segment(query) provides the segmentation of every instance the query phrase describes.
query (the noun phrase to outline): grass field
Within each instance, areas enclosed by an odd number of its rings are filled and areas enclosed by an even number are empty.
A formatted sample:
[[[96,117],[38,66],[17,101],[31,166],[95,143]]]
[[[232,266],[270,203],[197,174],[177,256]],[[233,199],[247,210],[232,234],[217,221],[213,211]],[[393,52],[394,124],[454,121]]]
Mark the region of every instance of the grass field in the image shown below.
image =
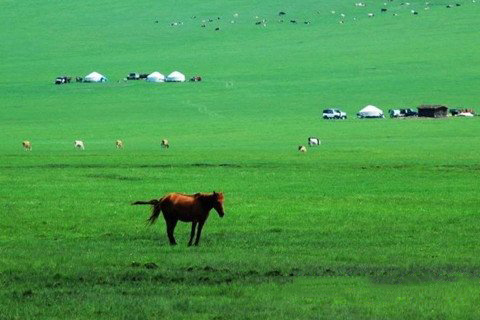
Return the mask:
[[[353,1],[302,1],[298,3],[239,1],[146,1],[2,1],[0,13],[1,42],[0,99],[0,319],[60,318],[197,319],[478,319],[480,264],[479,235],[480,118],[354,120],[355,112],[368,103],[385,109],[434,103],[478,108],[480,61],[477,31],[480,4],[458,0],[462,6],[446,9],[447,1],[432,1],[427,11],[423,1],[412,1],[408,8],[396,0],[387,4],[388,12],[380,15],[381,5],[368,0],[366,8],[356,8]],[[155,199],[169,192],[207,192],[224,191],[226,216],[221,220],[213,211],[205,227],[199,247],[187,247],[190,225],[182,223],[176,227],[177,247],[168,246],[163,221],[146,228],[149,208],[129,206],[132,201]],[[150,72],[157,70],[165,74],[175,70],[204,77],[201,83],[156,84],[118,81],[131,71]],[[52,85],[56,75],[83,76],[95,70],[108,76],[109,83]],[[322,108],[339,105],[350,114],[347,121],[321,121]],[[322,145],[300,155],[295,149],[311,135],[320,137]],[[74,139],[84,139],[86,151],[73,150]],[[33,142],[32,152],[22,151],[21,142],[24,138]],[[158,141],[168,137],[172,148],[163,151]],[[124,139],[125,150],[114,150],[114,139]],[[267,18],[266,28],[254,23]],[[287,12],[281,24],[278,11]],[[174,28],[170,22],[184,22]]]

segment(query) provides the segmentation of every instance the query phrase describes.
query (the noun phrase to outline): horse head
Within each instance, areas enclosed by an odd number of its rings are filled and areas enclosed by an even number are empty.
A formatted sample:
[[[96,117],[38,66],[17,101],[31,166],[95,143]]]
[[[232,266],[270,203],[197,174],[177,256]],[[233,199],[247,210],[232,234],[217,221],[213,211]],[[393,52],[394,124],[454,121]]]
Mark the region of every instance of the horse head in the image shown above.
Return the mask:
[[[214,191],[212,195],[212,207],[216,210],[220,217],[223,217],[225,213],[223,207],[224,197],[223,193],[217,193]]]

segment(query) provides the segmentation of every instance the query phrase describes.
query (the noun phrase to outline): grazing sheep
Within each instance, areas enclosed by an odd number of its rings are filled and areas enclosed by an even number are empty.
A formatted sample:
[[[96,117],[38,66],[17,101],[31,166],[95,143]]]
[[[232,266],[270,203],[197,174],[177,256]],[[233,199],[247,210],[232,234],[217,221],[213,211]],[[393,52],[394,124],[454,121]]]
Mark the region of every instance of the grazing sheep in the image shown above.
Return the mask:
[[[368,17],[374,17],[374,13],[368,13]]]
[[[169,141],[167,139],[163,139],[161,142],[161,146],[164,148],[168,149],[169,147]]]
[[[85,150],[83,149],[85,149],[84,142],[81,140],[75,140],[74,143],[74,147],[77,149]]]
[[[30,141],[26,140],[25,139],[22,143],[22,145],[25,151],[31,151],[32,149],[32,145]]]
[[[123,149],[124,145],[124,144],[123,140],[119,140],[117,139],[115,143],[117,149]]]
[[[298,147],[298,151],[302,153],[306,153],[307,152],[307,148],[304,146],[302,145]]]

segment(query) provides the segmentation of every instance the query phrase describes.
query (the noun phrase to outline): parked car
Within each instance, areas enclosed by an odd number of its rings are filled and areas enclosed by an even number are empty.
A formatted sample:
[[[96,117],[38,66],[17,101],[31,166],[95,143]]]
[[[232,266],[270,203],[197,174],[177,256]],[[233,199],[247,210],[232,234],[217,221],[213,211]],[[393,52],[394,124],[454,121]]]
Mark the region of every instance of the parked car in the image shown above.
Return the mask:
[[[342,111],[339,109],[330,108],[328,109],[323,110],[323,119],[347,119],[347,113]]]
[[[474,114],[470,112],[462,111],[464,112],[460,112],[457,116],[462,117],[474,117]]]
[[[408,109],[390,109],[389,112],[391,118],[402,117],[409,117],[418,116],[418,112],[417,112],[410,108],[406,108]]]
[[[71,81],[71,77],[65,76],[60,76],[56,78],[54,83],[60,85],[58,84],[63,84],[70,83]]]
[[[457,116],[460,112],[460,110],[458,109],[449,109],[449,111],[452,117],[453,116]]]
[[[139,73],[129,73],[128,77],[127,75],[127,80],[139,80],[140,78],[140,77]]]
[[[475,115],[475,111],[473,109],[469,108],[464,108],[462,109],[450,109],[449,112],[450,112],[452,116],[462,116],[471,117]]]

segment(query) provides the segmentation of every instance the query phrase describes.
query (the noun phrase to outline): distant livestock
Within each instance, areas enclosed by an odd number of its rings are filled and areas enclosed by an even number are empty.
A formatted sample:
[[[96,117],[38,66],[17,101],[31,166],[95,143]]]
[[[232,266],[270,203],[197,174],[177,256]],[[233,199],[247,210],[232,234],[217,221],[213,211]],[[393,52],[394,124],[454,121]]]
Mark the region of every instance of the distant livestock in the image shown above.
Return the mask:
[[[317,146],[321,144],[321,143],[320,139],[319,139],[315,137],[309,137],[308,140],[308,144],[311,148],[313,146]]]
[[[302,145],[298,147],[298,151],[302,153],[306,153],[307,151],[306,147]]]
[[[123,149],[124,146],[124,142],[121,140],[116,140],[115,144],[117,149]]]
[[[22,143],[22,145],[25,151],[31,151],[32,149],[32,145],[30,141],[26,140],[25,139]]]
[[[164,148],[168,149],[169,147],[169,141],[167,139],[163,139],[161,142],[161,146]]]
[[[385,8],[381,8],[381,12],[387,12],[387,9]]]
[[[374,17],[374,13],[368,13],[368,17]]]
[[[81,140],[75,140],[74,143],[74,147],[77,149],[85,150],[83,149],[85,149],[84,142]]]
[[[202,81],[202,77],[200,76],[195,76],[191,77],[189,81],[192,82],[198,82]]]

